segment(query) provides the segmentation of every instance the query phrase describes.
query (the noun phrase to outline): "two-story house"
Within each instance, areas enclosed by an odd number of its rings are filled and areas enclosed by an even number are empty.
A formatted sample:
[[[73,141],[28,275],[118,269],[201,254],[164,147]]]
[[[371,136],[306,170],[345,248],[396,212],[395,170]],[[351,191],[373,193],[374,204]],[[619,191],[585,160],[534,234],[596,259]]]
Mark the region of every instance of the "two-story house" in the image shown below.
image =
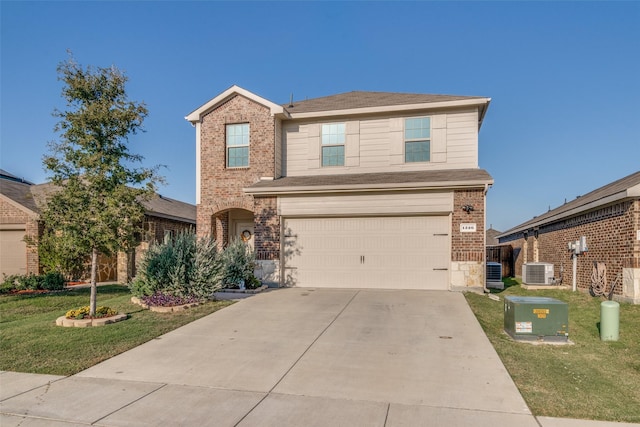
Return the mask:
[[[223,245],[234,238],[241,238],[254,247],[259,264],[255,274],[268,284],[283,286],[367,288],[442,289],[484,285],[485,229],[485,195],[493,180],[489,174],[478,167],[478,133],[491,99],[483,97],[372,92],[352,92],[279,105],[234,85],[185,117],[196,127],[197,229],[199,235],[212,235]]]

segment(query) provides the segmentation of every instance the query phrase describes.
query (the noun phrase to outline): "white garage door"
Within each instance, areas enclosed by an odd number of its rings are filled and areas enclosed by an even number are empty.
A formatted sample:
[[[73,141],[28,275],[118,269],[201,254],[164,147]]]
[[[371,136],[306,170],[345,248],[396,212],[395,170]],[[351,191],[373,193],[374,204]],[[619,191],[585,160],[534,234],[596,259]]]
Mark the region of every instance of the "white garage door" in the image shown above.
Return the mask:
[[[0,230],[0,279],[3,274],[9,275],[18,274],[26,274],[26,265],[27,261],[26,250],[26,244],[23,240],[25,234],[25,230]]]
[[[450,257],[450,222],[448,216],[416,216],[412,217],[308,218],[285,219],[284,253],[285,261],[285,284],[308,287],[383,288],[406,289],[448,289]]]

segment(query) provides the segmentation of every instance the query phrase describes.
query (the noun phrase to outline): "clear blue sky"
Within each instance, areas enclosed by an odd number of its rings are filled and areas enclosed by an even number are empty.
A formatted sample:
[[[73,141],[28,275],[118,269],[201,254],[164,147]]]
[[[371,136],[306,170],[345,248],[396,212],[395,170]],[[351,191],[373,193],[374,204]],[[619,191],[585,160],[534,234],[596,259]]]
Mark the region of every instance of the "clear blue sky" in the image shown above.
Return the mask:
[[[488,195],[487,223],[503,231],[604,184],[640,170],[640,2],[233,2],[1,2],[1,168],[39,184],[47,178],[40,162],[49,141],[55,140],[53,110],[64,107],[55,68],[70,48],[81,65],[117,66],[129,76],[128,94],[131,99],[146,102],[150,113],[145,123],[146,133],[131,138],[130,151],[144,156],[146,165],[165,164],[168,184],[159,191],[169,197],[195,203],[195,132],[184,116],[235,83],[276,103],[287,103],[292,92],[296,100],[358,90],[491,96],[492,102],[480,133],[480,165],[496,179]]]

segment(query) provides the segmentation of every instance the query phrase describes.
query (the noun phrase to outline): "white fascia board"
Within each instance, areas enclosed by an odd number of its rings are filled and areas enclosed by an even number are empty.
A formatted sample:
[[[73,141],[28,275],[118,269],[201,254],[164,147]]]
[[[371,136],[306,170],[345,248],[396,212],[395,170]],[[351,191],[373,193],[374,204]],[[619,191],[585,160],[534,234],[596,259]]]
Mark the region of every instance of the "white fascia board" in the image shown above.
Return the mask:
[[[284,108],[270,101],[255,94],[236,85],[234,85],[200,107],[185,117],[185,119],[193,123],[199,122],[203,114],[212,109],[234,95],[241,95],[257,103],[265,106],[269,108],[272,115],[280,114],[284,114]]]
[[[416,183],[388,184],[381,184],[373,185],[369,184],[349,185],[327,185],[310,187],[306,186],[271,187],[259,188],[243,188],[243,191],[248,194],[263,195],[326,193],[369,192],[373,191],[424,190],[458,189],[478,187],[485,188],[485,186],[493,184],[493,180],[480,180],[476,181],[451,181],[427,185]]]
[[[386,106],[370,107],[350,109],[323,111],[317,112],[297,113],[289,111],[290,118],[293,119],[319,118],[324,117],[341,116],[370,114],[392,112],[397,112],[417,110],[431,110],[456,107],[475,106],[488,105],[491,99],[489,98],[476,98],[472,99],[427,103]]]
[[[201,201],[201,125],[200,121],[195,123],[196,133],[196,168],[195,172],[196,176],[196,205],[200,205]]]

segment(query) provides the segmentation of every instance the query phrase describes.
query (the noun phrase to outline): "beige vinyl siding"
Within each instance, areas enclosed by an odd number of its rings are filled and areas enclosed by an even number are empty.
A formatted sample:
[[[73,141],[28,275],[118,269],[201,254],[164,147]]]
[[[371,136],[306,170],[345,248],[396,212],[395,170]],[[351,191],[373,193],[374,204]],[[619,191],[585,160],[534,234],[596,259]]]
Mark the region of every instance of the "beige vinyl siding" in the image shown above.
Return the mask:
[[[447,114],[447,125],[446,129],[447,145],[447,163],[454,165],[475,165],[465,167],[477,167],[478,163],[478,114],[476,110],[468,112],[455,114]]]
[[[284,216],[359,215],[387,215],[402,214],[406,215],[419,214],[450,213],[453,209],[453,192],[425,192],[369,193],[341,195],[314,195],[278,197],[278,214]]]
[[[366,118],[355,120],[331,120],[330,122],[346,123],[345,166],[320,167],[320,129],[323,122],[317,121],[301,122],[291,122],[283,124],[283,157],[285,162],[283,169],[283,176],[298,176],[355,173],[393,172],[438,169],[478,168],[478,113],[476,108],[459,111],[450,111],[438,113],[416,113],[397,116]],[[404,163],[404,119],[408,117],[427,117],[431,117],[431,160],[427,162]]]

